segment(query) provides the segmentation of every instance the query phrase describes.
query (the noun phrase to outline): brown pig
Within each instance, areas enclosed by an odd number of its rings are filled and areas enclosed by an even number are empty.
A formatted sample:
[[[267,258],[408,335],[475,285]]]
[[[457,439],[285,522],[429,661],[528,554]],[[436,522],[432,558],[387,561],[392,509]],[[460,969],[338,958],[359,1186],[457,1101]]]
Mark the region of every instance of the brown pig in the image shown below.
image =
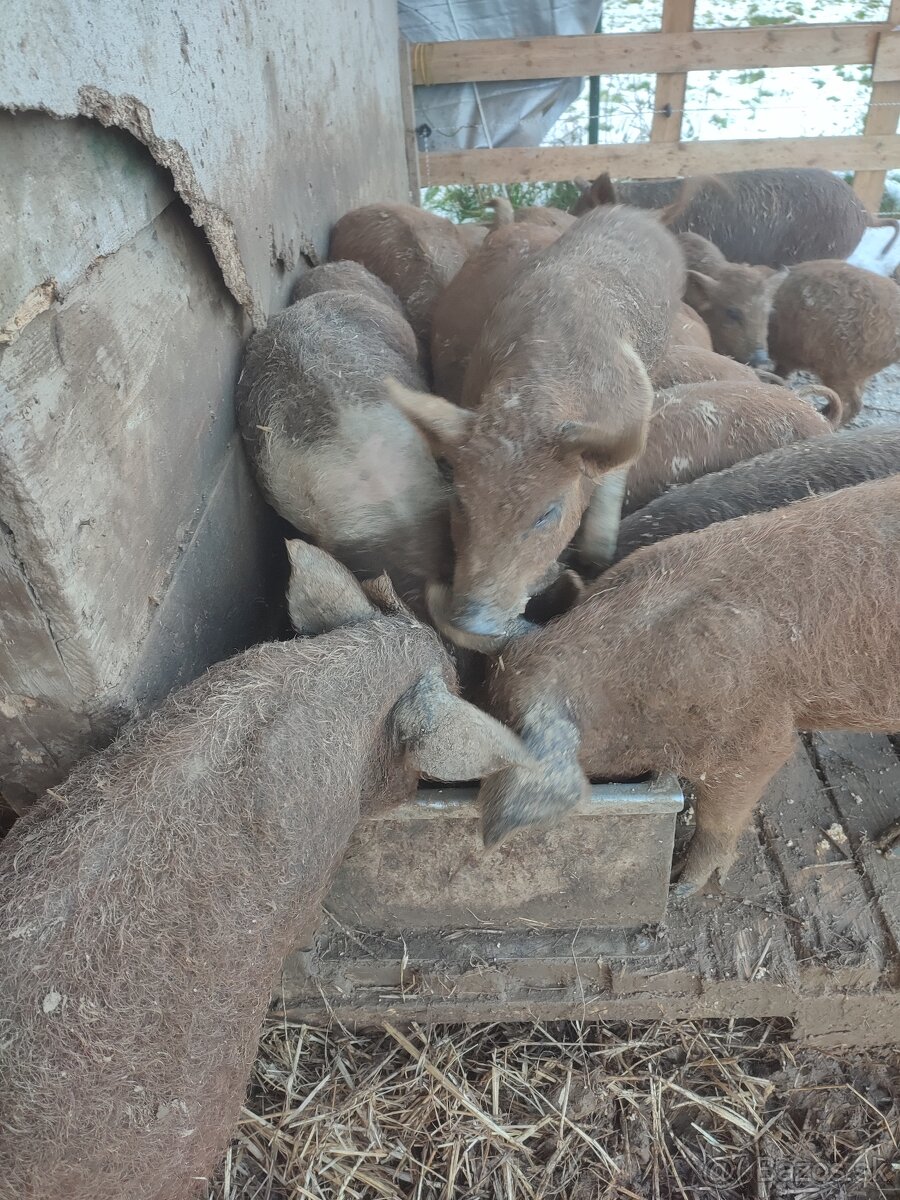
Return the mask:
[[[588,557],[611,558],[620,511],[625,467],[641,450],[654,397],[648,373],[665,353],[684,283],[683,258],[675,240],[653,217],[625,208],[597,209],[571,226],[553,245],[528,259],[490,314],[466,372],[461,407],[395,387],[394,400],[452,466],[455,492],[451,524],[456,559],[453,585],[445,615],[457,641],[477,649],[489,649],[504,639],[508,628],[556,566],[557,558],[577,530],[596,483],[602,481],[585,525]]]
[[[812,438],[773,450],[669,490],[622,520],[616,552],[617,561],[640,548],[682,533],[697,530],[718,522],[781,507],[811,495],[823,494],[900,472],[900,428],[875,427],[840,431],[830,438]]]
[[[576,217],[559,208],[539,205],[514,207],[507,197],[498,195],[490,198],[486,203],[486,207],[492,208],[495,214],[491,225],[495,229],[514,222],[535,224],[550,227],[561,233],[572,225]]]
[[[505,295],[513,279],[527,258],[550,245],[559,237],[559,230],[532,222],[503,224],[490,231],[481,248],[473,253],[438,299],[434,307],[430,350],[435,392],[456,404],[461,400],[464,379],[472,351],[480,338],[486,321],[500,298]]]
[[[716,278],[693,270],[689,270],[685,299],[702,317],[710,332],[713,349],[718,353],[754,367],[763,367],[769,359],[767,344],[770,313],[775,294],[788,272],[774,272],[765,266],[749,266],[731,263],[720,269]]]
[[[414,425],[384,398],[384,377],[393,376],[412,389],[425,387],[413,332],[388,288],[356,264],[338,263],[315,268],[296,285],[303,298],[275,316],[249,342],[237,391],[237,415],[251,462],[266,499],[293,526],[364,577],[387,571],[403,598],[415,605],[422,599],[426,580],[447,575],[451,558],[448,507],[449,489]],[[339,271],[342,289],[317,291],[318,280],[332,281]],[[349,268],[363,275],[362,284],[355,290]]]
[[[900,726],[900,479],[895,476],[672,538],[634,553],[607,573],[579,604],[545,628],[510,645],[494,668],[489,682],[492,711],[519,731],[530,752],[544,764],[540,775],[511,768],[484,782],[481,792],[484,843],[494,845],[519,826],[558,821],[581,804],[590,779],[621,779],[669,769],[690,780],[696,795],[696,831],[680,876],[679,892],[688,895],[731,864],[739,836],[770,779],[794,752],[796,730],[832,729],[892,733]]]
[[[756,382],[757,378],[753,369],[708,349],[702,349],[693,345],[670,345],[665,356],[653,370],[652,379],[655,389],[660,392],[682,384],[691,384],[719,380]]]
[[[463,264],[469,252],[466,239],[451,221],[415,206],[403,204],[370,204],[345,214],[333,227],[328,255],[331,260],[349,259],[359,262],[391,288],[403,302],[411,325],[423,344],[427,347],[431,330],[431,310],[438,296]]]
[[[708,328],[703,320],[695,310],[688,305],[682,302],[675,317],[670,338],[669,348],[687,346],[694,346],[701,349],[712,350],[712,339]]]
[[[450,664],[434,633],[402,611],[384,578],[364,592],[351,575],[321,551],[297,542],[292,551],[291,609],[301,625],[317,628],[322,636],[256,647],[216,667],[169,698],[155,715],[131,727],[106,751],[92,757],[18,821],[0,848],[0,1017],[3,1031],[3,1119],[0,1123],[1,1200],[183,1200],[208,1193],[208,1182],[238,1121],[263,1019],[282,957],[317,918],[320,902],[359,817],[412,797],[420,774],[454,781],[529,759],[517,739],[493,719],[456,697]]]
[[[821,415],[801,394],[779,386],[747,381],[718,381],[678,386],[658,395],[643,452],[629,470],[623,512],[633,512],[675,484],[681,484],[777,447],[830,433],[840,421],[841,406],[838,397],[827,389],[803,389],[826,399],[826,416]]]
[[[775,292],[768,327],[769,352],[779,376],[798,369],[811,371],[842,398],[845,422],[853,419],[860,411],[864,384],[874,374],[900,359],[900,292],[893,280],[841,261],[825,260],[795,266]]]
[[[721,271],[727,268],[729,263],[719,248],[706,238],[694,233],[684,232],[677,235],[679,243],[684,253],[688,270],[697,271],[714,279],[718,278]]]

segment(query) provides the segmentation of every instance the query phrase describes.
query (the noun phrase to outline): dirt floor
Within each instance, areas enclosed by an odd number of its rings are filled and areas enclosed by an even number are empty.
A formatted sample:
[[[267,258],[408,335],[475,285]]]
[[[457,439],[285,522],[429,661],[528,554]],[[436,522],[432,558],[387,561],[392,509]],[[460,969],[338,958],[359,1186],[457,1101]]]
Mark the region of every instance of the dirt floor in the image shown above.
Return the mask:
[[[788,1042],[783,1024],[719,1020],[700,1023],[552,1023],[395,1029],[352,1034],[339,1027],[326,1031],[295,1025],[273,1025],[265,1034],[242,1126],[208,1200],[285,1200],[289,1197],[509,1200],[631,1200],[708,1197],[717,1200],[839,1200],[900,1196],[900,1055],[885,1050],[842,1055],[800,1049]]]

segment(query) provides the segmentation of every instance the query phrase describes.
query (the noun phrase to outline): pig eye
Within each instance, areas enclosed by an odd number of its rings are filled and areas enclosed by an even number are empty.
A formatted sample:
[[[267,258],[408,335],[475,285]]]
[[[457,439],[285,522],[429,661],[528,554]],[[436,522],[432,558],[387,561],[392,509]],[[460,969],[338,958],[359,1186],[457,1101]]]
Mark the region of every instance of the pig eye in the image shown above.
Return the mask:
[[[536,520],[533,525],[533,529],[539,529],[546,528],[560,520],[562,512],[562,505],[557,502],[549,508],[540,516]]]
[[[736,322],[742,322],[743,318],[743,315],[741,311],[735,308],[730,307],[725,309],[725,316],[730,320]]]

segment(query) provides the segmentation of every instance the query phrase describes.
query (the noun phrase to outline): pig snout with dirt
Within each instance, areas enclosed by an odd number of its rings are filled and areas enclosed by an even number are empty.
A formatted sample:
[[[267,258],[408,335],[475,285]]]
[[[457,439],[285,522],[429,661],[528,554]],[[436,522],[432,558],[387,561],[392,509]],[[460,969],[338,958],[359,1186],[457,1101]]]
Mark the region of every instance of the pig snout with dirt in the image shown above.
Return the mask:
[[[448,576],[451,560],[448,505],[449,489],[416,429],[384,396],[384,379],[390,375],[412,389],[426,386],[412,329],[390,297],[379,297],[380,282],[369,275],[365,290],[315,290],[279,314],[248,345],[237,392],[237,412],[244,440],[257,478],[268,501],[293,526],[364,577],[387,572],[405,600],[419,607],[427,580]],[[297,288],[314,289],[318,272],[326,276],[341,264],[329,264],[311,271]]]
[[[900,725],[900,479],[896,476],[676,537],[636,552],[607,573],[580,603],[547,627],[510,645],[490,677],[491,711],[517,729],[543,771],[503,770],[481,786],[483,838],[491,846],[522,825],[555,822],[579,807],[591,779],[621,779],[670,770],[690,780],[696,794],[696,831],[680,876],[679,891],[689,894],[732,863],[738,838],[769,780],[794,752],[795,730],[833,729],[893,733]]]
[[[900,429],[882,428],[844,430],[827,439],[818,437],[781,447],[671,489],[625,518],[621,524],[616,552],[617,562],[636,550],[681,533],[694,531],[715,523],[781,507],[811,495],[823,494],[900,472]]]
[[[528,222],[500,225],[490,232],[479,250],[470,257],[438,299],[433,310],[431,356],[435,392],[456,404],[461,400],[465,375],[472,352],[480,337],[489,316],[500,298],[505,294],[520,268],[529,257],[552,244],[559,236],[559,231],[548,226]]]
[[[813,385],[798,391],[756,382],[715,381],[680,386],[658,393],[643,452],[628,472],[623,512],[630,513],[646,504],[673,485],[682,484],[780,446],[830,433],[840,421],[841,407],[837,394]],[[808,395],[825,399],[825,415],[820,414],[803,396]]]
[[[423,345],[427,347],[431,330],[431,310],[438,296],[462,265],[470,251],[467,239],[451,221],[415,206],[403,204],[370,204],[345,214],[333,227],[328,256],[333,260],[349,259],[359,262],[391,288],[403,302],[411,325]]]
[[[0,1196],[5,1200],[180,1200],[208,1193],[210,1178],[238,1121],[267,1003],[283,956],[316,921],[321,900],[359,816],[411,797],[421,773],[447,780],[471,778],[528,757],[516,738],[493,719],[456,697],[450,664],[434,633],[403,612],[384,577],[364,589],[322,550],[292,544],[291,608],[300,625],[317,628],[319,637],[259,646],[223,663],[167,700],[156,714],[128,729],[110,749],[87,760],[16,823],[0,850],[0,1021],[3,1031],[3,1119],[0,1123]]]
[[[787,275],[787,271],[775,272],[765,266],[751,266],[732,263],[720,268],[716,277],[689,269],[685,298],[688,304],[695,309],[707,325],[711,336],[713,349],[718,353],[754,367],[763,367],[769,360],[768,342],[769,320],[774,296]]]
[[[625,467],[642,449],[653,398],[649,372],[664,354],[684,285],[683,257],[673,237],[652,217],[624,208],[597,209],[571,226],[552,246],[528,259],[493,309],[470,359],[460,406],[394,386],[394,401],[453,468],[454,494],[451,517],[455,564],[452,589],[434,589],[430,600],[433,617],[458,643],[489,651],[500,644],[530,596],[540,590],[591,504],[580,535],[587,559],[610,561],[620,514]]]
[[[814,373],[842,398],[845,422],[855,418],[861,409],[863,386],[872,375],[900,359],[900,290],[893,280],[837,260],[803,263],[793,268],[775,292],[768,327],[769,352],[779,376],[800,369]]]

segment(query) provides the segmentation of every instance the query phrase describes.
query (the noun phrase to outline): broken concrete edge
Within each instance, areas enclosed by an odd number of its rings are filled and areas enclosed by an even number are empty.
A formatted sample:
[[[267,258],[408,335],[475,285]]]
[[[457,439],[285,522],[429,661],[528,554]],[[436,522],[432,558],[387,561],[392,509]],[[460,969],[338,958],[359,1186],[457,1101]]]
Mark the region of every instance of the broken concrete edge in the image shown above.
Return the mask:
[[[188,154],[176,140],[160,138],[155,132],[151,113],[147,106],[136,97],[126,94],[115,96],[101,88],[86,84],[78,90],[78,108],[72,112],[61,112],[46,106],[1,106],[11,112],[39,111],[60,120],[81,116],[96,121],[103,126],[124,130],[145,146],[157,164],[170,174],[176,192],[186,205],[195,225],[204,232],[228,290],[249,317],[255,330],[266,326],[266,316],[253,293],[240,252],[233,223],[227,213],[208,199],[199,183],[196,172]],[[31,292],[16,312],[27,317],[22,325],[13,329],[14,338],[34,316],[50,307],[55,294],[43,308],[28,316],[27,305]],[[45,289],[54,282],[49,280],[34,290]],[[0,347],[7,340],[0,334]],[[9,321],[0,333],[6,333]]]

